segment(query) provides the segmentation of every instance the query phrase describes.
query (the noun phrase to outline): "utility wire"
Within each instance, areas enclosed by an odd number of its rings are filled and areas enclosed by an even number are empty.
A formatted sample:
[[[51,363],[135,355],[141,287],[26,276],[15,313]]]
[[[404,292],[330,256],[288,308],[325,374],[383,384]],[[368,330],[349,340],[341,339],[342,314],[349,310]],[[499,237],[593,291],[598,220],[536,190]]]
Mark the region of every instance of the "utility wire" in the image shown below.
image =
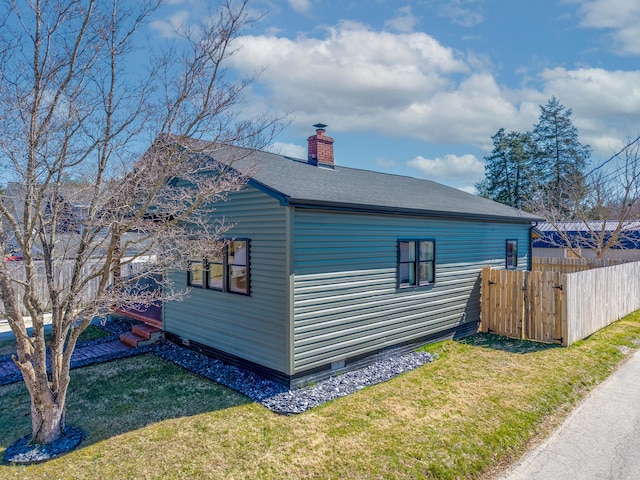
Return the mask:
[[[616,153],[612,156],[585,174],[585,178],[589,176],[609,163],[626,151],[627,149],[640,141],[640,135],[634,139],[634,140],[630,142]],[[605,177],[622,169],[624,167],[617,167],[619,168],[605,175]]]
[[[592,169],[582,177],[585,179],[584,187],[594,186],[596,182],[606,180],[629,167],[629,162],[626,162],[615,169],[604,174],[598,178],[593,178],[592,175],[618,157],[631,147],[640,142],[640,135],[623,147],[616,153]]]

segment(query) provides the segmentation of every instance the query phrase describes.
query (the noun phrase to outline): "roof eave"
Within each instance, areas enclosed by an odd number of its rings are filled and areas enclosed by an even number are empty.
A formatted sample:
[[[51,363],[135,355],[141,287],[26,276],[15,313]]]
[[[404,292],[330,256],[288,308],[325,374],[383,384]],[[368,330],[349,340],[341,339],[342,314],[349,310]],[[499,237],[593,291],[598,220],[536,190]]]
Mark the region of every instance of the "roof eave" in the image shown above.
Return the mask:
[[[249,178],[247,184],[268,195],[279,201],[282,206],[287,206],[289,203],[290,197],[281,192],[262,183],[258,181],[253,178]]]
[[[443,211],[438,210],[418,209],[411,209],[373,205],[366,205],[337,202],[320,201],[305,199],[299,199],[287,197],[286,205],[300,208],[323,209],[338,211],[345,211],[362,213],[366,213],[433,217],[438,218],[450,218],[468,220],[490,220],[511,223],[517,223],[530,224],[533,222],[542,221],[543,219],[535,216],[525,217],[476,213]]]

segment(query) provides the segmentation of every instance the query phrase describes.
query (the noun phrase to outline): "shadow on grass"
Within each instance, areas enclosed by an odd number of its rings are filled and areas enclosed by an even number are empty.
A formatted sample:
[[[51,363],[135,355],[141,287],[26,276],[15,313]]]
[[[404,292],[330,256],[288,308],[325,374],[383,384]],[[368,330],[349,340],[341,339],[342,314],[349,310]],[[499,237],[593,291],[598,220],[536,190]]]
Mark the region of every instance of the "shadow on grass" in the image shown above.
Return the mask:
[[[524,354],[558,348],[563,348],[558,344],[553,344],[541,342],[537,342],[526,340],[513,339],[493,334],[483,333],[474,334],[476,335],[455,340],[456,342],[467,345],[498,350],[511,353]]]
[[[71,383],[68,394],[67,425],[74,425],[87,433],[79,448],[162,421],[212,412],[252,403],[250,399],[230,389],[186,371],[174,364],[151,354],[147,354],[71,370]],[[17,440],[31,432],[29,396],[24,383],[20,382],[0,387],[2,406],[0,410],[0,450],[4,450]]]

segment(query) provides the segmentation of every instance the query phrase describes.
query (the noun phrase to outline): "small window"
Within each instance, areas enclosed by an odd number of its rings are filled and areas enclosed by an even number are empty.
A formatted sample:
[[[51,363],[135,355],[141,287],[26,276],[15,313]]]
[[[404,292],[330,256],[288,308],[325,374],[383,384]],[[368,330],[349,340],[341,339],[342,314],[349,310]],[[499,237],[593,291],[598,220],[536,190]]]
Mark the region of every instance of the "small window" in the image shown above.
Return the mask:
[[[223,290],[224,286],[224,261],[223,256],[213,257],[215,258],[208,259],[208,267],[207,288],[217,290]]]
[[[248,241],[244,240],[234,240],[229,243],[228,248],[228,290],[235,293],[248,294]]]
[[[202,288],[204,285],[205,270],[203,265],[203,261],[190,260],[188,266],[187,284],[193,287]]]
[[[517,268],[518,254],[518,240],[506,240],[506,269],[513,269]]]
[[[398,284],[399,288],[429,285],[435,283],[435,240],[398,240]]]

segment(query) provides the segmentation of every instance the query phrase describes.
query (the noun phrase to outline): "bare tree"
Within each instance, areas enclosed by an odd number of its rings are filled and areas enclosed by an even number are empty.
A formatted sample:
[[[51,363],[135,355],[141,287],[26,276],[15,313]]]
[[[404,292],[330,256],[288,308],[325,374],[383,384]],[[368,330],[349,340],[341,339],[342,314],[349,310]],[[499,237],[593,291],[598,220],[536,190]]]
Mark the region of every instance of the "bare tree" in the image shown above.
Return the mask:
[[[586,175],[584,182],[568,182],[562,186],[562,196],[553,191],[544,191],[531,207],[537,213],[545,218],[552,229],[545,238],[545,242],[553,246],[567,249],[575,257],[583,257],[586,251],[592,252],[592,256],[600,260],[610,249],[638,248],[640,241],[636,234],[640,217],[640,137],[628,142],[625,147]]]
[[[142,278],[173,268],[185,268],[186,252],[201,248],[203,253],[221,248],[221,235],[230,226],[215,220],[215,203],[226,199],[228,193],[239,190],[247,179],[231,165],[248,150],[225,148],[225,161],[212,161],[221,144],[258,148],[270,140],[280,124],[276,118],[243,118],[239,109],[242,93],[254,78],[233,78],[225,68],[225,61],[235,53],[234,40],[251,21],[246,12],[247,0],[223,1],[218,11],[196,28],[177,32],[172,44],[161,51],[155,41],[153,60],[145,69],[140,64],[141,55],[132,56],[142,39],[141,31],[162,1],[72,0],[23,2],[6,0],[1,5],[0,55],[3,67],[0,76],[0,160],[19,188],[0,205],[0,248],[7,252],[13,242],[24,258],[21,262],[0,262],[0,290],[7,318],[17,341],[17,355],[12,358],[21,372],[31,398],[32,442],[43,444],[52,442],[64,432],[71,356],[79,336],[95,317],[126,305],[148,305],[161,299],[159,291],[133,287],[118,282],[121,266],[145,260],[145,268],[136,274]],[[162,300],[177,299],[184,294],[165,282],[162,286]],[[44,312],[51,313],[52,338],[45,343]],[[47,275],[44,288],[35,281],[40,269]],[[32,335],[27,334],[25,315],[34,323]],[[71,275],[61,276],[61,265],[71,265]],[[90,302],[84,296],[90,284],[95,291]],[[142,157],[140,153],[155,139],[152,146]]]

